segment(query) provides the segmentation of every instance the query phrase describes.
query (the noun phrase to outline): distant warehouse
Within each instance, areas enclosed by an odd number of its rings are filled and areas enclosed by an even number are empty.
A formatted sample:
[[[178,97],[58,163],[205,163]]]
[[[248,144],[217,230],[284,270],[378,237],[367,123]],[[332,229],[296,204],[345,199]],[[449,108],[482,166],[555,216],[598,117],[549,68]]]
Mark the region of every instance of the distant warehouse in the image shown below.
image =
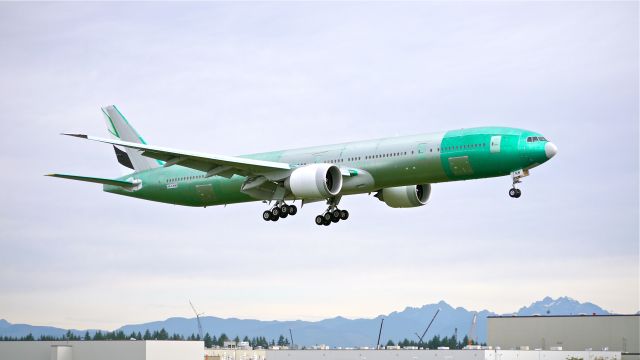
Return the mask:
[[[529,347],[533,349],[551,350],[569,350],[573,351],[588,350],[605,350],[622,352],[623,360],[640,359],[640,314],[633,315],[579,315],[557,316],[488,316],[488,345],[499,347],[503,349],[517,349]]]

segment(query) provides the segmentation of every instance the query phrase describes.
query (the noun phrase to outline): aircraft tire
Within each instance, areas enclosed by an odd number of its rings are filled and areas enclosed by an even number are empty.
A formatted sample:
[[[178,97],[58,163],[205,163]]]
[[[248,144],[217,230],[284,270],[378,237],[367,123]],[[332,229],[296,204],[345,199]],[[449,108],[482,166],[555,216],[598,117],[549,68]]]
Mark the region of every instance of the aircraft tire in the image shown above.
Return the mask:
[[[315,223],[318,225],[323,225],[324,221],[324,217],[321,215],[317,215],[315,219]]]
[[[288,207],[288,211],[289,215],[293,216],[297,214],[297,207],[295,205],[291,205]]]
[[[520,198],[521,194],[521,190],[520,189],[516,189],[515,199],[516,198]]]
[[[331,221],[332,215],[330,212],[326,212],[322,215],[323,217],[326,221]]]
[[[349,216],[349,212],[346,210],[341,210],[340,213],[341,213],[340,216],[341,220],[347,220]]]
[[[515,188],[511,188],[509,191],[509,195],[511,198],[515,198],[517,193],[516,189]]]
[[[271,215],[272,215],[270,211],[266,210],[267,211],[264,211],[262,216],[264,221],[270,221],[271,219]]]

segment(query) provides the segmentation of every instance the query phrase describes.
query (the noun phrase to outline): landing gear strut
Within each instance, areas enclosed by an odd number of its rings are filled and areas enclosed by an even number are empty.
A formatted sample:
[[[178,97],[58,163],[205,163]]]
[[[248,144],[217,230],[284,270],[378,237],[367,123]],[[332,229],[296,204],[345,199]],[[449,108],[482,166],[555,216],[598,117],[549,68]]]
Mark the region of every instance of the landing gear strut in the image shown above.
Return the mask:
[[[263,212],[262,216],[264,221],[277,221],[281,218],[285,218],[289,216],[289,215],[293,216],[297,214],[297,207],[294,205],[288,205],[282,201],[278,201],[271,209]]]
[[[332,223],[336,223],[342,220],[347,220],[349,217],[349,211],[345,210],[338,209],[337,206],[340,200],[340,197],[336,197],[328,200],[327,203],[329,205],[327,209],[321,214],[315,217],[315,221],[316,225],[321,225],[328,226]]]
[[[528,170],[518,170],[511,173],[512,181],[512,187],[509,191],[509,196],[512,198],[519,198],[521,195],[521,190],[516,187],[516,184],[522,183],[520,179],[524,177],[529,175],[529,174]]]

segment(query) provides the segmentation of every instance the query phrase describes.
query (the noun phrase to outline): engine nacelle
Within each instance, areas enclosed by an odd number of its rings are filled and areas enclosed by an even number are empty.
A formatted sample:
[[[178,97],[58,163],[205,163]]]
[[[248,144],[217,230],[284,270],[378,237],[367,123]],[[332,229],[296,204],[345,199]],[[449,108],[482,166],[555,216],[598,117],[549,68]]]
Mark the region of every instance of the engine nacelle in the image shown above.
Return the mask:
[[[342,175],[340,170],[336,165],[322,163],[308,165],[295,169],[290,176],[285,182],[285,186],[297,199],[322,199],[332,197],[338,194],[342,188]]]
[[[431,184],[418,184],[420,185],[415,185],[387,188],[383,189],[375,195],[380,200],[386,203],[389,207],[396,208],[405,208],[423,206],[428,202],[431,191]]]

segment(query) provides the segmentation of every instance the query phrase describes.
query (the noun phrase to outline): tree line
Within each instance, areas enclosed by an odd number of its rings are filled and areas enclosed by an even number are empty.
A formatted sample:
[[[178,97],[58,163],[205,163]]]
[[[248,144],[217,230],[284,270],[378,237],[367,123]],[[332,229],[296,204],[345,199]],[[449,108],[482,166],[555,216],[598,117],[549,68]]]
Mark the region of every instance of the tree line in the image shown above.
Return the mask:
[[[77,335],[70,331],[60,336],[42,335],[37,338],[30,334],[20,337],[16,337],[4,336],[0,337],[0,341],[73,341],[90,340],[94,341],[123,340],[163,340],[186,341],[204,341],[205,348],[219,347],[223,347],[225,341],[233,341],[237,343],[241,341],[247,342],[253,348],[261,347],[265,349],[274,346],[287,347],[291,345],[288,338],[281,334],[277,340],[273,339],[269,340],[262,336],[250,338],[246,336],[241,340],[239,335],[232,339],[223,332],[218,336],[212,336],[207,332],[201,339],[199,334],[192,334],[188,336],[184,336],[176,333],[170,335],[163,327],[161,330],[151,331],[147,330],[143,333],[139,332],[132,332],[128,335],[121,330],[110,332],[97,331],[92,335],[87,331],[83,336]],[[433,349],[440,347],[447,347],[451,349],[461,349],[470,344],[477,344],[472,339],[470,342],[467,336],[460,340],[454,335],[450,337],[446,336],[442,338],[438,334],[426,342],[422,342],[406,339],[400,340],[396,343],[389,339],[385,346],[415,347]]]
[[[450,349],[461,349],[468,345],[478,345],[474,340],[469,340],[468,336],[465,336],[462,340],[458,340],[454,334],[450,337],[446,336],[442,338],[438,335],[436,335],[426,342],[422,342],[414,340],[410,340],[406,338],[397,342],[397,346],[403,347],[409,347],[409,346],[422,348],[435,349],[439,347],[447,347]],[[390,339],[385,346],[396,346],[396,344]]]
[[[109,332],[96,331],[92,336],[87,330],[84,335],[77,335],[69,330],[64,334],[59,336],[45,335],[36,338],[31,333],[25,336],[18,337],[4,336],[0,337],[0,341],[79,341],[83,340],[90,341],[127,340],[163,340],[186,341],[204,341],[205,347],[210,348],[216,346],[223,347],[225,341],[233,341],[237,343],[241,341],[239,335],[232,339],[224,333],[217,336],[211,336],[208,332],[201,338],[199,334],[192,334],[189,336],[185,336],[175,333],[170,335],[163,327],[161,330],[151,331],[147,330],[143,333],[139,332],[131,332],[128,336],[124,331],[120,330]],[[272,339],[269,341],[263,336],[250,338],[246,336],[241,340],[248,343],[253,348],[260,346],[266,348],[273,346],[290,346],[290,341],[281,334],[278,340]]]

